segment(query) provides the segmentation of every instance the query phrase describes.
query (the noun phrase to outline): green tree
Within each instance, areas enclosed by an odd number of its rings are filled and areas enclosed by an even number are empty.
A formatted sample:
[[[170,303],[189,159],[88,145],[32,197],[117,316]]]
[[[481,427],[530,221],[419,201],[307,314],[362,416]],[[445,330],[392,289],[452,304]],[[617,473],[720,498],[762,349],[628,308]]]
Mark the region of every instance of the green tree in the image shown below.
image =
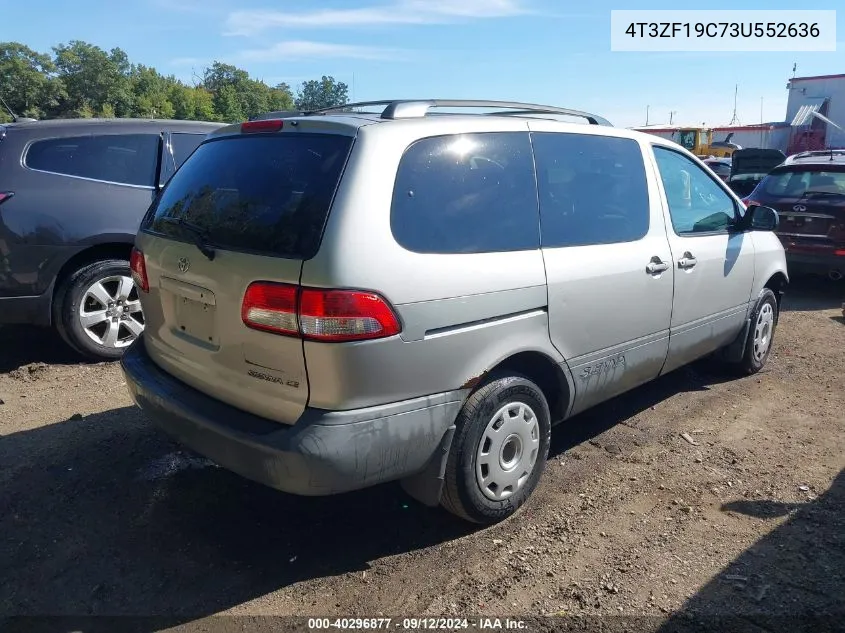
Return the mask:
[[[286,83],[281,83],[270,89],[268,104],[268,110],[273,111],[293,110],[295,106],[293,96],[290,88]]]
[[[107,102],[113,107],[117,116],[124,117],[133,115],[134,95],[129,75],[131,69],[126,53],[117,47],[109,52],[86,42],[75,40],[67,44],[55,47],[55,64],[58,70],[58,75],[65,87],[67,96],[62,108],[65,114],[78,115],[89,110],[100,111]]]
[[[42,118],[57,107],[64,92],[62,84],[55,76],[55,66],[49,55],[37,52],[22,44],[15,42],[0,42],[0,94],[14,112],[19,116]],[[3,107],[0,111],[0,120],[6,121],[11,119]]]
[[[130,72],[130,78],[134,99],[134,116],[146,118],[173,118],[175,114],[175,108],[170,99],[171,93],[171,86],[178,84],[175,78],[162,76],[153,68],[140,65],[135,65]]]
[[[215,92],[214,97],[214,110],[221,121],[230,122],[242,121],[246,118],[236,89],[230,85],[224,85]]]
[[[194,109],[192,118],[196,120],[211,121],[218,121],[222,118],[215,112],[213,95],[207,90],[201,87],[193,88]]]
[[[216,93],[224,87],[229,86],[235,88],[239,93],[243,90],[245,86],[250,80],[247,72],[234,66],[216,61],[204,71],[203,86],[212,93]]]
[[[305,111],[338,106],[348,103],[348,85],[329,76],[324,76],[319,80],[312,80],[304,82],[298,92],[296,100],[296,108]]]

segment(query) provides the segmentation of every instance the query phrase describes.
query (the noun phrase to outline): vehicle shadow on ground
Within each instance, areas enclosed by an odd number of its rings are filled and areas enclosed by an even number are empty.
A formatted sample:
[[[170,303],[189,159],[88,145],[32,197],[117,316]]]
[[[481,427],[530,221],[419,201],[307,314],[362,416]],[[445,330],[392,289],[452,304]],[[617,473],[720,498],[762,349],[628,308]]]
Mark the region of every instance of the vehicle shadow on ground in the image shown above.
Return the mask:
[[[845,469],[834,480],[830,488],[815,499],[797,503],[742,499],[722,505],[722,511],[771,521],[789,515],[788,519],[737,557],[686,603],[680,613],[670,618],[659,633],[694,633],[717,630],[727,633],[738,631],[788,631],[792,633],[816,633],[845,630],[845,538]]]
[[[430,546],[468,534],[473,527],[440,510],[425,508],[406,497],[395,484],[328,498],[292,497],[240,478],[193,455],[174,455],[179,448],[150,426],[138,408],[128,407],[0,437],[0,577],[0,616],[161,614],[173,625],[210,615],[307,579],[354,573],[357,583],[372,560]],[[326,595],[313,596],[314,602],[333,612],[334,605]],[[159,621],[146,630],[163,628]],[[32,630],[33,621],[20,625]]]
[[[54,330],[47,328],[39,328],[32,326],[15,325],[0,327],[0,373],[6,373],[15,370],[32,363],[41,363],[67,365],[87,362],[84,358],[69,347]]]
[[[817,276],[795,276],[791,281],[785,292],[782,307],[782,311],[810,311],[834,309],[840,309],[845,299],[845,281],[833,281]]]

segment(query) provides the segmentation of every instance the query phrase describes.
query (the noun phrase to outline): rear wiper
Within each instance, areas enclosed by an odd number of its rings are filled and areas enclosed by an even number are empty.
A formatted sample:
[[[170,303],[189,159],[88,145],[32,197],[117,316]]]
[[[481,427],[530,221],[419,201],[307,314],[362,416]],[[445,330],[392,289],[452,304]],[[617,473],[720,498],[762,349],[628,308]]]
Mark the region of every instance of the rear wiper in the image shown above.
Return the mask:
[[[176,225],[190,233],[194,239],[194,243],[201,252],[211,261],[215,259],[216,252],[212,247],[208,238],[208,234],[207,230],[182,218],[165,217],[161,220],[166,223]]]

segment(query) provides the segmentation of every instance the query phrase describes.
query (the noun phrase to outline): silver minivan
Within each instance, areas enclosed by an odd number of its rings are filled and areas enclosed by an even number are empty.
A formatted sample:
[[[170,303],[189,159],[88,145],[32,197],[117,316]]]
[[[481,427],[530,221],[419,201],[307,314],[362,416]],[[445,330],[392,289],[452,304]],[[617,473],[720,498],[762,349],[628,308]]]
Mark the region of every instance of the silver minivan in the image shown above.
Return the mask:
[[[551,427],[601,402],[702,357],[715,355],[745,374],[759,371],[768,358],[787,274],[783,248],[774,233],[778,215],[768,207],[746,207],[699,159],[669,140],[613,127],[595,114],[520,103],[434,100],[375,102],[246,122],[215,131],[188,159],[151,206],[141,226],[130,263],[145,315],[146,329],[121,360],[132,397],[157,425],[184,445],[246,478],[298,495],[330,495],[398,479],[414,498],[479,523],[494,523],[514,513],[535,489],[547,459]]]

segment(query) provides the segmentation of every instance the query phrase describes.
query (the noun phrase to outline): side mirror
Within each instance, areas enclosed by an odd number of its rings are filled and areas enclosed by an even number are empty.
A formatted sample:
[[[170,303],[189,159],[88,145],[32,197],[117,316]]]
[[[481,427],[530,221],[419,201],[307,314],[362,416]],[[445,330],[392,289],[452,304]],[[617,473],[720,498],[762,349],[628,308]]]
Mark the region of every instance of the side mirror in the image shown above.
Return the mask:
[[[748,210],[751,214],[751,230],[760,231],[775,231],[779,225],[779,216],[776,210],[765,206],[753,206]]]
[[[741,230],[762,231],[775,231],[779,225],[779,216],[776,210],[766,206],[750,205],[741,221]]]

